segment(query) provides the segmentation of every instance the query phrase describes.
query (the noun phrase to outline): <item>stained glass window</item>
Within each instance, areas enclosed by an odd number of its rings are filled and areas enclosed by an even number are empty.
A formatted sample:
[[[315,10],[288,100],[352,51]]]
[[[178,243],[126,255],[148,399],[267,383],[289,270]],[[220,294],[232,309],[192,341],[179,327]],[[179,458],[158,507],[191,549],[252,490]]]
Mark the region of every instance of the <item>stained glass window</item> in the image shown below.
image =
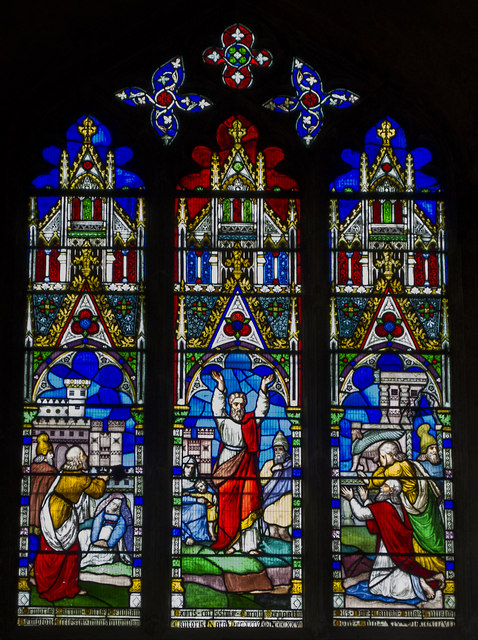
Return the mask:
[[[276,171],[284,153],[274,146],[260,152],[258,130],[241,115],[229,117],[217,130],[217,150],[197,146],[192,156],[200,166],[199,172],[185,176],[178,186],[176,209],[177,214],[175,295],[176,323],[175,401],[172,540],[172,627],[298,627],[302,625],[301,443],[300,314],[299,198],[296,181]]]
[[[409,150],[403,129],[392,118],[384,118],[368,131],[362,153],[347,150],[341,155],[351,168],[331,184],[330,219],[330,280],[331,284],[330,333],[333,596],[335,625],[386,626],[397,623],[413,626],[450,626],[455,623],[452,461],[452,421],[450,411],[450,375],[445,218],[440,184],[425,172],[432,155],[425,147]]]
[[[30,201],[29,234],[29,285],[25,348],[25,396],[23,441],[18,604],[20,625],[70,624],[138,625],[140,619],[142,555],[142,492],[144,364],[145,359],[143,261],[145,214],[141,178],[124,168],[133,155],[127,147],[112,148],[109,130],[92,116],[83,116],[67,130],[65,149],[49,146],[42,154],[50,166],[48,172],[34,179],[35,195]]]

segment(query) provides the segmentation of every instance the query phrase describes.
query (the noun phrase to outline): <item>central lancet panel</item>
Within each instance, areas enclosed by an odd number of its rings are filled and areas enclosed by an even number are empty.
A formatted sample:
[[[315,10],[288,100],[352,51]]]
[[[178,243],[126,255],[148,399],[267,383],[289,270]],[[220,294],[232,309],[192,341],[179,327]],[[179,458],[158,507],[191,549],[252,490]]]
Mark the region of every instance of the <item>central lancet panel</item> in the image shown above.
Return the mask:
[[[172,627],[302,626],[301,450],[300,307],[299,203],[297,182],[275,170],[285,154],[273,147],[258,151],[258,130],[242,116],[231,116],[217,129],[218,150],[196,146],[192,156],[201,169],[183,178],[178,186],[175,289],[176,323],[175,399],[172,555]]]

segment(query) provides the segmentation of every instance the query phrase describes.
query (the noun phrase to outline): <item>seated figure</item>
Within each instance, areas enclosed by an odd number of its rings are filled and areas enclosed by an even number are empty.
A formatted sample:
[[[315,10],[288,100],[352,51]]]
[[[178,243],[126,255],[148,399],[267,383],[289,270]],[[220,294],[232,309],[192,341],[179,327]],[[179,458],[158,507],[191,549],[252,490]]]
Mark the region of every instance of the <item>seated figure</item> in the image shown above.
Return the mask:
[[[89,566],[97,566],[121,562],[128,565],[132,565],[133,537],[133,522],[131,513],[124,494],[115,492],[100,502],[96,509],[91,529],[85,529],[80,532],[80,544],[83,551],[88,551],[83,555],[80,565],[82,570]]]
[[[181,511],[182,515],[182,539],[186,545],[190,546],[197,542],[210,542],[213,538],[210,534],[213,527],[208,525],[208,502],[210,517],[216,518],[210,508],[216,509],[212,503],[212,495],[209,491],[205,481],[201,482],[198,476],[198,466],[196,458],[192,456],[187,456],[183,462],[182,497],[182,507]]]

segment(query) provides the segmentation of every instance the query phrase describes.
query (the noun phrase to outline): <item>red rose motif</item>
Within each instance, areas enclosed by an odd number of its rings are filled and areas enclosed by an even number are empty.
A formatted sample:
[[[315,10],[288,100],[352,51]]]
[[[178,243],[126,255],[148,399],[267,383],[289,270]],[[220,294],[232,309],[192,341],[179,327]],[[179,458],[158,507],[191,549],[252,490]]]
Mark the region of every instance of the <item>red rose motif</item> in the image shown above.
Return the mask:
[[[375,329],[375,333],[380,337],[385,337],[390,340],[394,337],[398,337],[402,335],[404,330],[401,324],[402,320],[396,316],[393,312],[386,312],[382,317],[377,319],[377,325]]]
[[[306,108],[310,109],[314,107],[318,104],[319,100],[319,99],[318,95],[314,92],[312,91],[306,92],[308,93],[303,94],[301,98],[302,102]]]
[[[157,103],[162,107],[166,108],[170,106],[174,100],[174,97],[170,91],[165,90],[161,90],[156,94],[155,98]]]
[[[72,325],[72,331],[77,334],[83,335],[85,337],[97,333],[99,329],[99,325],[96,321],[98,316],[94,316],[89,309],[82,309],[78,315],[74,317],[74,321]]]
[[[239,311],[235,311],[229,318],[226,318],[226,323],[223,329],[225,334],[229,336],[234,336],[237,340],[242,336],[248,336],[251,332],[251,328],[249,325],[250,319],[245,317],[243,313]]]

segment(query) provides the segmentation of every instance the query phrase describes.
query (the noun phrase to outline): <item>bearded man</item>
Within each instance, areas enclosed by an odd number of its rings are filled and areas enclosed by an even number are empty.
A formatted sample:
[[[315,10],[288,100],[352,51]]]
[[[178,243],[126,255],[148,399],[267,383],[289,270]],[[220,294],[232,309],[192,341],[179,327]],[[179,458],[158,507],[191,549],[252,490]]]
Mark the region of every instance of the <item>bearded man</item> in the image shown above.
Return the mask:
[[[379,454],[380,466],[373,474],[368,485],[368,489],[379,489],[388,478],[394,478],[400,481],[402,488],[400,495],[401,500],[413,527],[413,547],[419,563],[424,567],[436,573],[443,572],[445,568],[444,554],[445,550],[444,535],[444,528],[439,506],[439,502],[442,496],[439,488],[419,462],[408,460],[396,441],[387,441],[379,447]],[[358,472],[361,476],[365,474]]]
[[[289,452],[289,444],[283,432],[279,430],[273,440],[274,457],[264,463],[260,473],[261,481],[263,488],[263,519],[268,528],[271,537],[290,542],[291,538],[289,531],[292,521],[292,461]]]
[[[66,451],[66,461],[59,475],[49,489],[43,502],[40,514],[41,533],[40,550],[34,562],[35,577],[39,595],[51,602],[66,597],[87,593],[79,588],[78,582],[80,565],[80,546],[78,540],[79,526],[85,515],[88,496],[99,499],[105,492],[108,476],[102,475],[93,478],[87,473],[88,467],[87,456],[81,447],[73,446]]]
[[[429,433],[429,425],[426,423],[422,423],[417,429],[417,434],[420,440],[420,455],[416,458],[429,474],[433,478],[434,478],[438,485],[441,486],[443,477],[443,464],[439,454],[437,442],[435,438]]]
[[[398,480],[388,479],[382,485],[374,503],[369,500],[367,488],[363,487],[358,489],[363,505],[354,497],[352,488],[342,486],[341,495],[349,501],[353,515],[358,521],[365,521],[369,532],[377,535],[377,553],[369,580],[369,592],[374,595],[399,600],[413,600],[417,598],[422,601],[434,599],[436,589],[443,586],[444,580],[443,574],[436,574],[420,565],[414,557],[412,533],[412,526],[400,498],[402,487]]]
[[[241,391],[229,395],[230,415],[226,412],[226,387],[222,373],[214,370],[211,374],[217,385],[212,396],[212,410],[221,439],[220,449],[212,474],[212,481],[218,492],[218,524],[217,539],[211,548],[225,550],[228,555],[237,550],[257,555],[260,536],[258,519],[261,513],[261,490],[258,467],[258,456],[260,449],[260,421],[267,415],[269,408],[268,386],[274,379],[274,373],[262,378],[255,411],[250,413],[245,413],[246,397]]]

